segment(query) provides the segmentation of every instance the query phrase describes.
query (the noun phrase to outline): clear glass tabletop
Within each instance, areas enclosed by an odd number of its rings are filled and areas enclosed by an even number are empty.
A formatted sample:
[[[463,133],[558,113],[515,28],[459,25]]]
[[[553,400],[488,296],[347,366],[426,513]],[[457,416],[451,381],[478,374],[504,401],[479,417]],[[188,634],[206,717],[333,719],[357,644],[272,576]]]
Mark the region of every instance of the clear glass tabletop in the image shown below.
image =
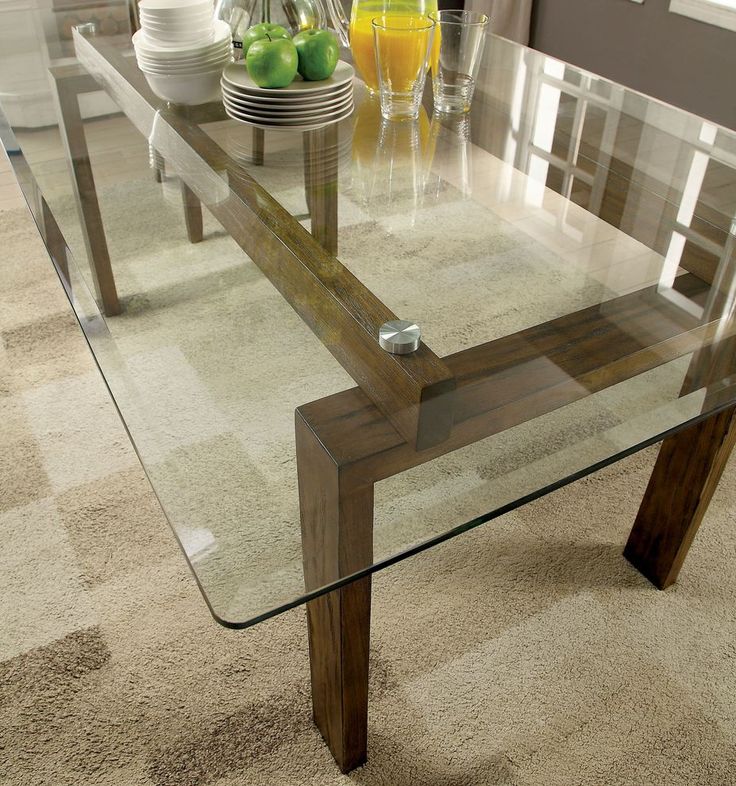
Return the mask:
[[[138,454],[215,618],[230,626],[247,625],[489,519],[736,401],[732,384],[736,134],[502,38],[489,38],[472,109],[467,117],[432,116],[430,93],[417,123],[383,122],[376,100],[355,80],[356,112],[336,125],[312,132],[260,131],[227,118],[219,104],[190,108],[168,106],[153,96],[133,61],[127,35],[79,37],[76,62],[43,41],[43,23],[37,41],[45,82],[31,86],[21,77],[28,55],[0,57],[1,102],[11,130],[2,136],[30,204],[67,283],[73,306]],[[311,557],[302,536],[295,428],[296,409],[340,468],[339,478],[374,490],[372,545],[318,581],[304,574]],[[379,355],[375,320],[391,314],[418,323],[424,344],[420,358]],[[104,238],[121,313],[105,313],[92,276]],[[406,434],[413,428],[431,435],[419,448]],[[422,393],[426,381],[437,381],[437,396]],[[309,457],[298,468],[304,479],[314,468]],[[6,17],[3,31],[20,23]]]

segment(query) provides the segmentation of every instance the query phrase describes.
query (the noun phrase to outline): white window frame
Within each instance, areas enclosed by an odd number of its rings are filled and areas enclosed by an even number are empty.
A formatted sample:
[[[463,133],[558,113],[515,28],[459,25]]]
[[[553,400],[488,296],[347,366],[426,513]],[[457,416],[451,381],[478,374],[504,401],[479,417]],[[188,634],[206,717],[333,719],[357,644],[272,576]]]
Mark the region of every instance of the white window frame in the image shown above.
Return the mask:
[[[732,5],[716,0],[670,0],[669,11],[682,15],[713,25],[736,32],[736,3]]]

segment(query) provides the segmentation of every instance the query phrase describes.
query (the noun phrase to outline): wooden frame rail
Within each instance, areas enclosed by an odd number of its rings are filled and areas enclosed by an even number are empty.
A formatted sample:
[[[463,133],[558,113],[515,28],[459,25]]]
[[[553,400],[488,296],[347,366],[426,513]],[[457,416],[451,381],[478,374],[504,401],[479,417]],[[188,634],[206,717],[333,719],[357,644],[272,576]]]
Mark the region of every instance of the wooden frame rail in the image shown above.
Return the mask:
[[[448,367],[424,344],[412,355],[398,356],[387,353],[378,344],[378,329],[384,322],[398,318],[309,233],[184,112],[167,106],[151,92],[142,73],[119,51],[100,39],[86,38],[75,29],[74,38],[78,60],[113,99],[128,118],[178,172],[188,188],[204,204],[277,289],[406,441],[421,451],[446,440],[452,427],[455,381]],[[329,218],[332,212],[322,205],[319,213]],[[222,197],[222,182],[227,183],[227,197]],[[325,238],[332,236],[329,230],[323,232]]]

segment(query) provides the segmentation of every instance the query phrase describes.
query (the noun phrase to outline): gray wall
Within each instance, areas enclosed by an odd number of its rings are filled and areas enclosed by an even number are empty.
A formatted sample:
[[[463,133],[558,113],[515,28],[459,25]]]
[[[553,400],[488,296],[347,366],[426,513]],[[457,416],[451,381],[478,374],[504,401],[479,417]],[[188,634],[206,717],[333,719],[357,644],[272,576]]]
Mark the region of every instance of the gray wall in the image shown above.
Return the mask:
[[[625,0],[535,0],[530,46],[735,129],[736,127],[736,33],[668,12],[669,0],[647,0],[641,5]]]

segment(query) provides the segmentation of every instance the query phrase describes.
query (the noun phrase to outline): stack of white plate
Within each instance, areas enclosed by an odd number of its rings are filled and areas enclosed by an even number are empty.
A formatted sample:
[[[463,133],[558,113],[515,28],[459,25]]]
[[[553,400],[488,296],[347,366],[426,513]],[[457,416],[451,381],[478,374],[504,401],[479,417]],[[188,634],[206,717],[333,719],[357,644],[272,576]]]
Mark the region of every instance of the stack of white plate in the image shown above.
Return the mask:
[[[224,70],[221,82],[223,101],[226,112],[232,118],[260,128],[301,131],[321,127],[347,118],[353,112],[353,85],[354,69],[347,63],[339,61],[334,72],[328,79],[320,81],[303,81],[300,76],[286,88],[261,88],[255,84],[242,63],[230,64]]]
[[[134,34],[133,41],[139,68],[143,71],[154,93],[165,100],[182,104],[198,104],[219,99],[219,80],[223,69],[232,60],[230,27],[227,23],[214,20],[212,0],[141,0],[139,5],[141,29]]]

